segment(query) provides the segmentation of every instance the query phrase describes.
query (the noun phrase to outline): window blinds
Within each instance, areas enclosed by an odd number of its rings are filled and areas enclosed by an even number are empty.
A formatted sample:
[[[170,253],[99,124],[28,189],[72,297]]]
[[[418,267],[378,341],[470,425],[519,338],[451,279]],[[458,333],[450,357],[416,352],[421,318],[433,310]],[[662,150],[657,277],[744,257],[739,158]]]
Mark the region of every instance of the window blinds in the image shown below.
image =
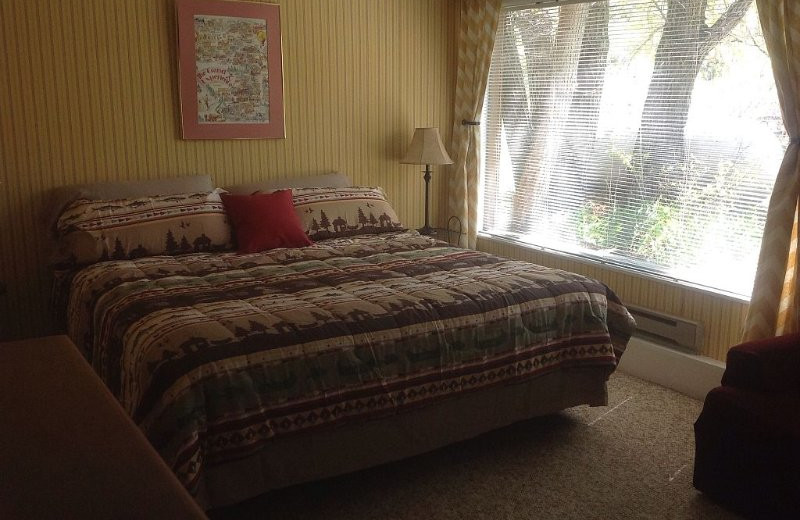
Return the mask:
[[[749,297],[769,196],[787,141],[755,7],[724,0],[609,0],[545,7],[505,9],[498,29],[486,94],[482,130],[481,231],[739,295]]]

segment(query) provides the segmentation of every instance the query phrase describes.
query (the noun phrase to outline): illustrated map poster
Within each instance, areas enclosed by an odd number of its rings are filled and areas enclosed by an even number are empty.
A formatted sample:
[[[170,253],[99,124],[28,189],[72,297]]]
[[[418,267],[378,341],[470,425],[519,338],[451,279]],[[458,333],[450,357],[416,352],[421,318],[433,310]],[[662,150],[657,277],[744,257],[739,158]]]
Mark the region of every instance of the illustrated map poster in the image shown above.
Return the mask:
[[[267,29],[265,20],[205,15],[194,15],[197,93],[198,99],[198,123],[269,123],[269,87],[268,60],[266,39]]]
[[[189,139],[257,138],[284,137],[282,95],[282,72],[278,5],[206,0],[177,0],[183,137]]]

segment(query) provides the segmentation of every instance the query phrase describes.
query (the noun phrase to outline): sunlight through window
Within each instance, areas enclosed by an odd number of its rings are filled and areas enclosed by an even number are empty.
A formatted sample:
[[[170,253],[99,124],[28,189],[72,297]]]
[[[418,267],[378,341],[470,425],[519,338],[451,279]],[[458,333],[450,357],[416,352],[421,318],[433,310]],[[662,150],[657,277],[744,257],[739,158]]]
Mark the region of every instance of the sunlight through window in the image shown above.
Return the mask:
[[[481,231],[491,234],[749,298],[769,197],[787,143],[771,70],[754,3],[713,0],[606,0],[553,7],[505,8],[499,27],[487,88],[482,129]]]

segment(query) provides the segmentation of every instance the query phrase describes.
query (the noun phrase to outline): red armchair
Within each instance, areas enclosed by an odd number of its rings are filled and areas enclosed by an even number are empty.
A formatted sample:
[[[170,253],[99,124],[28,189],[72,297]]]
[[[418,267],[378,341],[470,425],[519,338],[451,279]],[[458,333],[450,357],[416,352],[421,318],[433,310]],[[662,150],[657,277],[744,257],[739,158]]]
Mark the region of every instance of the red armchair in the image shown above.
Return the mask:
[[[722,386],[715,388],[707,395],[702,413],[695,424],[696,453],[693,486],[713,499],[751,518],[800,518],[800,333],[737,345],[729,351]]]

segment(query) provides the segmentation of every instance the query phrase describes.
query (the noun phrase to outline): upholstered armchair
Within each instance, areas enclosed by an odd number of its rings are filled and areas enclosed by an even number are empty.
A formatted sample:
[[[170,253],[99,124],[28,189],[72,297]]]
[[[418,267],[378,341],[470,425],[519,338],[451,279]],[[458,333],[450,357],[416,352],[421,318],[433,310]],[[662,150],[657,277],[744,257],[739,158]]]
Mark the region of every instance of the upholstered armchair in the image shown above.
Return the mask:
[[[711,498],[753,518],[800,518],[800,333],[746,343],[733,347],[728,353],[726,370],[721,385],[707,395],[702,413],[695,424],[696,450],[694,477],[694,486]]]

